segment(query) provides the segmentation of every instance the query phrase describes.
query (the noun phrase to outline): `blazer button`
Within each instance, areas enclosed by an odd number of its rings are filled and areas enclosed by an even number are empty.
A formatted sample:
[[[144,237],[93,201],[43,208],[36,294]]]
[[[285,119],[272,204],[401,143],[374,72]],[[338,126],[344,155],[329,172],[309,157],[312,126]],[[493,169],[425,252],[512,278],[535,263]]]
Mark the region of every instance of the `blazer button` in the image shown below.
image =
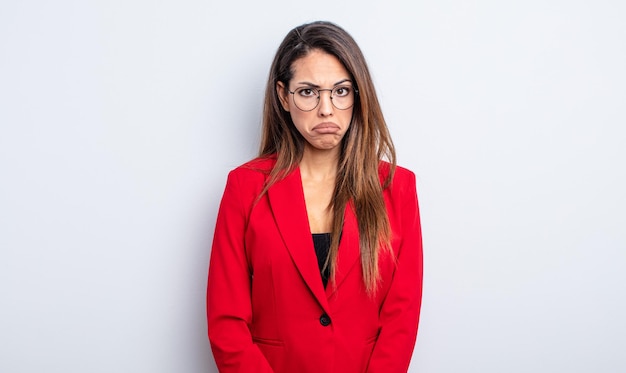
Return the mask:
[[[329,325],[330,325],[331,321],[330,317],[326,314],[322,314],[320,318],[320,324],[325,327]]]

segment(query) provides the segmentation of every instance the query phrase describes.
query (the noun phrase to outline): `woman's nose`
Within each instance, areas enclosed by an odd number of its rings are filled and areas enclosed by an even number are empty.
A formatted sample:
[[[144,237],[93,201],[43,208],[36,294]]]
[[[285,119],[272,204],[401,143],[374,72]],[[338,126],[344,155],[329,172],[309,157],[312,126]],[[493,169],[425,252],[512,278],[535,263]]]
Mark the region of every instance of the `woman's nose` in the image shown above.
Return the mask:
[[[319,101],[320,99],[318,110],[319,114],[325,116],[332,115],[334,108],[332,101],[332,90],[319,90]]]

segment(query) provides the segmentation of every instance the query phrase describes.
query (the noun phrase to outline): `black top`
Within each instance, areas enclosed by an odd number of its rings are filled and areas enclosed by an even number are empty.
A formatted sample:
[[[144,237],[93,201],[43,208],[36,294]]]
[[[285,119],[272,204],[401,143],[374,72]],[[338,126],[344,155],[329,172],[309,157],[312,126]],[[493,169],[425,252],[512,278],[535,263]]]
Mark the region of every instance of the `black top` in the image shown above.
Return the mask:
[[[325,270],[322,270],[330,249],[331,237],[331,233],[314,233],[312,235],[319,268],[324,287],[326,287],[330,273],[328,266]]]

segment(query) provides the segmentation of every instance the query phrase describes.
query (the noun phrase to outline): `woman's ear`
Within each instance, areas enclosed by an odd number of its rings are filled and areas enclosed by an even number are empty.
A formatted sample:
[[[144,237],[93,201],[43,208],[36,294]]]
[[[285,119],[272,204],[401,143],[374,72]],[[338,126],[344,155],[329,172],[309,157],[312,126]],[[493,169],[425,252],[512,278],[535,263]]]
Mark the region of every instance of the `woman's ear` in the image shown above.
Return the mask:
[[[283,83],[283,82],[278,81],[276,84],[276,91],[283,109],[288,112],[290,111],[289,108],[288,93],[286,88]]]

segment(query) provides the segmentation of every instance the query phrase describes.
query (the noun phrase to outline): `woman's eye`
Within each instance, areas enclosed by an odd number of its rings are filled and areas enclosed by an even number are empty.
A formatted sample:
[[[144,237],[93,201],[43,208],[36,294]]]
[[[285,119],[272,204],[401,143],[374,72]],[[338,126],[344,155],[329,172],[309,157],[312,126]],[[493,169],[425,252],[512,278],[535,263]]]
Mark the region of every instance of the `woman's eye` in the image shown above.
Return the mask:
[[[350,92],[350,87],[337,87],[339,88],[335,88],[335,95],[339,97],[343,97],[347,96]]]
[[[298,91],[299,94],[304,97],[311,97],[315,96],[315,91],[312,89],[307,88],[303,88]]]

